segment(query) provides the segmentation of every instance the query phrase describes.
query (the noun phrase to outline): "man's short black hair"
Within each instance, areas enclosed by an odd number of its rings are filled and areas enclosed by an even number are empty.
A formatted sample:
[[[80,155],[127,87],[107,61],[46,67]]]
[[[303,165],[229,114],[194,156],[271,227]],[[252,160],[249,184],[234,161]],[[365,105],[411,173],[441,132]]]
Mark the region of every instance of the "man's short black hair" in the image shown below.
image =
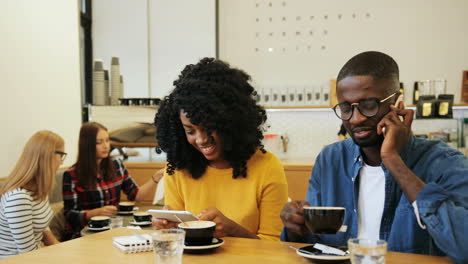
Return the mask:
[[[337,77],[337,82],[338,82],[347,77],[352,76],[360,76],[365,75],[372,76],[376,80],[392,80],[398,88],[399,82],[399,69],[397,64],[393,58],[388,55],[381,52],[375,51],[367,51],[356,55],[346,62],[340,71]]]

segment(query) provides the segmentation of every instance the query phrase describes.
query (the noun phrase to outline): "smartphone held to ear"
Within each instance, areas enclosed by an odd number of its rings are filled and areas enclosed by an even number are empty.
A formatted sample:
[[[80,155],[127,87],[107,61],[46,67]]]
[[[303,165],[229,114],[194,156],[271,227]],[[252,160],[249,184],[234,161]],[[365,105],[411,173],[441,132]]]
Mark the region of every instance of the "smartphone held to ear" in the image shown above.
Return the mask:
[[[400,109],[404,109],[405,105],[404,107],[403,95],[401,94],[399,95],[398,96],[398,97],[394,105],[395,105],[396,108]],[[402,102],[402,106],[400,108],[400,102]]]
[[[397,109],[401,110],[405,108],[405,107],[403,99],[403,95],[401,94],[399,94],[397,100],[396,100],[394,105]],[[386,126],[382,127],[382,133],[385,138],[386,132]],[[398,115],[398,118],[401,120],[399,121],[403,121],[403,117]]]

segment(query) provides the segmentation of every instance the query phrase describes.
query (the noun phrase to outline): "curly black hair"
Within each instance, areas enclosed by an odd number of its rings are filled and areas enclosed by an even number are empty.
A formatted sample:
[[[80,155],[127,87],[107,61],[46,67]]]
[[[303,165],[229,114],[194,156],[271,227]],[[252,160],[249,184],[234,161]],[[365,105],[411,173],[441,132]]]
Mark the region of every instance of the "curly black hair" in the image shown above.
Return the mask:
[[[242,70],[232,68],[225,62],[212,58],[203,58],[196,64],[187,65],[174,83],[174,90],[162,100],[154,120],[157,131],[156,139],[159,145],[156,151],[160,154],[162,150],[167,153],[167,174],[172,175],[176,169],[187,169],[195,180],[200,178],[207,168],[208,160],[188,142],[180,118],[180,114],[182,110],[194,125],[201,126],[205,129],[210,140],[214,140],[210,133],[215,131],[221,140],[221,148],[225,159],[233,167],[233,178],[241,177],[247,177],[247,162],[257,149],[265,153],[261,140],[263,139],[263,125],[267,118],[265,110],[255,102],[254,97],[256,93],[253,87],[249,84],[250,76]]]

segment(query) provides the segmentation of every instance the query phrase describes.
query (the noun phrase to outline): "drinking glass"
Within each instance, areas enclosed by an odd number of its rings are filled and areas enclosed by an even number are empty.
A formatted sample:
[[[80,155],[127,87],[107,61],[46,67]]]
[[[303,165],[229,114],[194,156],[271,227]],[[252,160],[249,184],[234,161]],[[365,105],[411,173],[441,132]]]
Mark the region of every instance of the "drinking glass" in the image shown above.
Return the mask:
[[[348,249],[350,252],[351,264],[385,264],[385,256],[387,252],[387,242],[383,240],[375,240],[361,239],[358,238],[354,239],[348,239]]]
[[[163,229],[157,230],[151,234],[152,238],[155,255],[155,264],[182,264],[182,256],[184,244],[185,235],[185,231],[180,229]]]
[[[110,218],[110,222],[111,228],[118,228],[123,226],[123,217],[119,216],[115,216]]]

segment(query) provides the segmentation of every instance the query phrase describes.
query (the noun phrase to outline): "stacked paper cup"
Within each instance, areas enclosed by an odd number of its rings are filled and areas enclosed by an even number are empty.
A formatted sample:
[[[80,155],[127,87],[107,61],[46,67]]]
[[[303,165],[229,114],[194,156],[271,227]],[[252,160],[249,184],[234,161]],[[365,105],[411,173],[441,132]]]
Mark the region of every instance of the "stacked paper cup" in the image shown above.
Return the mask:
[[[106,102],[105,104],[108,105],[110,104],[110,96],[109,79],[109,72],[108,70],[104,70],[104,82]]]
[[[123,77],[124,76],[120,75],[120,94],[119,98],[123,98],[124,84]]]
[[[105,81],[105,75],[102,60],[95,60],[94,64],[93,79],[93,104],[96,105],[106,105],[107,103],[108,94],[106,94]]]
[[[112,57],[111,64],[111,74],[110,78],[111,90],[111,105],[119,105],[119,101],[118,99],[122,97],[123,91],[121,90],[120,77],[120,71],[119,58],[117,57]]]

